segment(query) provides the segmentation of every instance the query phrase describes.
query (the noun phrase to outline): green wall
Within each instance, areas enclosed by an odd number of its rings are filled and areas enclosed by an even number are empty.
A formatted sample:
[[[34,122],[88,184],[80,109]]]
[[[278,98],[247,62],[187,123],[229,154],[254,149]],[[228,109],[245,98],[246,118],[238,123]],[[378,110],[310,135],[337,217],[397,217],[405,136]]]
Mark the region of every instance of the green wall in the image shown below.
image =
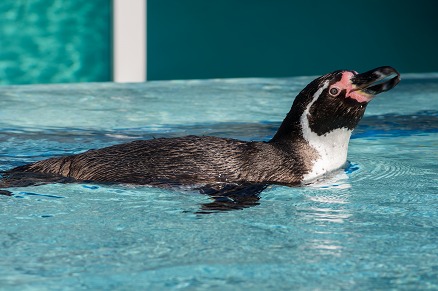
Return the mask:
[[[438,0],[394,0],[334,1],[242,0],[148,0],[148,80],[241,77],[274,77],[304,75],[319,75],[333,70],[345,68],[361,71],[383,65],[392,65],[402,72],[438,72]],[[12,84],[111,81],[111,0],[0,0],[0,84]]]
[[[252,0],[220,0],[216,1],[196,0],[148,0],[148,79],[180,79],[236,77],[267,77],[305,75],[317,75],[338,69],[352,69],[360,71],[383,65],[391,65],[403,72],[438,72],[438,1],[429,0],[407,1],[382,0],[350,1],[342,0],[322,1]]]
[[[111,77],[111,1],[107,0],[0,0],[0,84],[56,83],[71,82],[109,81]]]

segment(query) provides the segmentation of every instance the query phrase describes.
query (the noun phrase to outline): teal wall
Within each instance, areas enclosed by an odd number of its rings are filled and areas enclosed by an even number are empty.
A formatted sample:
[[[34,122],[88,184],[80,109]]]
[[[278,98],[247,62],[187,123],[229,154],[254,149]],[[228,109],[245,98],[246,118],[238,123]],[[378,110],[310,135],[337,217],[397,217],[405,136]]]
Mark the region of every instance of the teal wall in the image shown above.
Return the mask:
[[[54,83],[92,81],[109,81],[111,77],[111,1],[105,0],[0,0],[0,84]]]
[[[361,71],[383,65],[391,65],[403,72],[438,72],[438,1],[430,0],[368,0],[364,1],[340,0],[325,1],[249,0],[219,0],[215,1],[197,0],[148,0],[148,79],[180,79],[236,77],[266,77],[323,74],[333,70],[346,68]]]
[[[148,80],[241,77],[274,77],[304,75],[318,75],[337,69],[346,68],[361,71],[382,65],[392,65],[402,72],[438,72],[438,0],[363,0],[302,1],[280,0],[148,0]],[[0,84],[111,81],[111,0],[0,0]]]

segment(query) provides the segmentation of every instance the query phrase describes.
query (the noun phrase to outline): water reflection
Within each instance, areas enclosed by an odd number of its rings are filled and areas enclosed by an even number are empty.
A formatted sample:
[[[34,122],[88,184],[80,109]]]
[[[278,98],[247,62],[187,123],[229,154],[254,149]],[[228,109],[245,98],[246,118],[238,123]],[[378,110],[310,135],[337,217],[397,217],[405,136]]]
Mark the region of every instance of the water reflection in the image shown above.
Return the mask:
[[[319,191],[309,191],[306,196],[307,202],[299,212],[301,218],[308,227],[308,235],[302,247],[313,252],[317,251],[321,255],[341,256],[346,248],[345,244],[351,234],[345,226],[351,218],[352,214],[349,208],[349,192],[347,188],[341,190],[332,188]]]
[[[352,215],[349,213],[345,212],[345,210],[339,210],[328,208],[315,208],[315,207],[310,209],[312,218],[317,222],[338,223],[343,223]]]

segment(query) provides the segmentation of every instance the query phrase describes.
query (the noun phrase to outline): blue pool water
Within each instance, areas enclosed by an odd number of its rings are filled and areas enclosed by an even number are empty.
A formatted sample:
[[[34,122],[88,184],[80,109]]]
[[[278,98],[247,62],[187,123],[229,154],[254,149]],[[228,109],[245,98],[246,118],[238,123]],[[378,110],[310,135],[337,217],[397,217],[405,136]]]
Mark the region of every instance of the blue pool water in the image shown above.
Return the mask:
[[[374,99],[350,143],[349,158],[351,166],[311,185],[296,188],[273,186],[263,192],[258,205],[238,210],[199,214],[202,205],[211,202],[208,196],[185,190],[167,190],[148,187],[108,186],[93,184],[51,184],[43,186],[11,189],[13,197],[0,196],[0,290],[76,290],[81,289],[160,290],[164,288],[187,290],[285,290],[394,289],[437,290],[438,284],[438,74],[405,75],[397,88]],[[313,78],[302,77],[286,79],[253,79],[151,82],[144,84],[84,84],[13,86],[0,87],[0,170],[53,156],[68,154],[142,138],[169,137],[191,134],[206,134],[252,140],[266,140],[270,138],[289,109],[294,96]]]

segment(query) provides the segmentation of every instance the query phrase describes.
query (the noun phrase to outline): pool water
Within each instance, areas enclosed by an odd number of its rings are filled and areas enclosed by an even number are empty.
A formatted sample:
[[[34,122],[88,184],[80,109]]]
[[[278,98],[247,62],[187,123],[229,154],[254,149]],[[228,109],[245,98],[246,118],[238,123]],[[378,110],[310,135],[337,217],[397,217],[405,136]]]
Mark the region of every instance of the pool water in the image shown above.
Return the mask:
[[[392,91],[378,96],[369,106],[350,143],[348,168],[304,187],[271,186],[262,193],[257,205],[237,210],[200,213],[201,208],[212,201],[208,196],[182,189],[167,190],[149,187],[88,184],[55,184],[11,189],[13,196],[0,196],[0,290],[76,290],[80,289],[155,290],[170,289],[193,290],[279,290],[396,289],[437,290],[438,284],[438,74],[402,75],[402,82]],[[5,170],[28,162],[139,139],[206,134],[250,140],[267,140],[272,136],[290,107],[294,96],[313,78],[300,77],[283,79],[244,79],[189,81],[162,81],[143,84],[83,84],[12,86],[0,87],[0,170]]]

